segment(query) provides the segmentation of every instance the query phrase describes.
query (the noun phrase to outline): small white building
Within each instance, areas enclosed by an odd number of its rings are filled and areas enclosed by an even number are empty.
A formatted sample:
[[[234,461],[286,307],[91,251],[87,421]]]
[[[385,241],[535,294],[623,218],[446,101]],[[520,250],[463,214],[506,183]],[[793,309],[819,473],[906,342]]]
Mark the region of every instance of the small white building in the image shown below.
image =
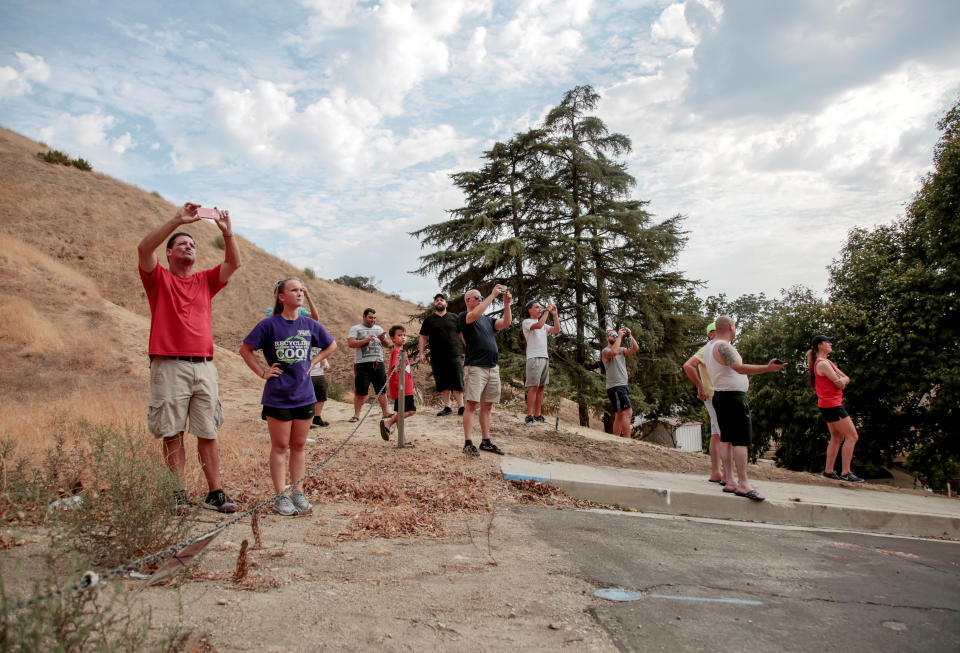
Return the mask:
[[[702,423],[697,421],[685,421],[679,418],[671,417],[662,417],[657,420],[653,420],[641,422],[633,428],[631,437],[648,442],[691,452],[703,452],[701,431]]]

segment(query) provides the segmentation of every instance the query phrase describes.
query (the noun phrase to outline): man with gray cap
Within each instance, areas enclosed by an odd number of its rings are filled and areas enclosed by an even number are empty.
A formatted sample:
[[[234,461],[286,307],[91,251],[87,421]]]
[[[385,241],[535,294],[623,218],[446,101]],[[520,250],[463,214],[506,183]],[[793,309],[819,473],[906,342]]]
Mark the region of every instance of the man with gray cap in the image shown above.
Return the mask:
[[[419,334],[419,360],[422,365],[426,363],[425,348],[429,341],[431,365],[437,391],[441,393],[443,407],[436,416],[444,416],[452,414],[450,403],[451,391],[458,405],[458,415],[464,414],[463,390],[463,356],[462,343],[458,333],[458,316],[446,311],[448,306],[444,293],[437,293],[434,298],[435,312],[423,321]]]
[[[703,346],[684,363],[683,368],[685,373],[697,388],[698,398],[703,402],[709,417],[711,432],[709,447],[711,466],[710,482],[725,483],[729,480],[727,470],[721,470],[722,452],[725,445],[721,439],[719,425],[712,401],[714,390],[706,365],[704,354],[707,346],[716,336],[716,323],[712,322],[706,328],[708,343]]]
[[[549,367],[547,335],[555,335],[560,333],[559,319],[556,306],[550,303],[545,309],[537,300],[531,300],[526,305],[529,317],[522,322],[522,331],[526,341],[526,361],[527,413],[524,426],[535,426],[546,421],[542,414],[543,397],[545,386],[549,381]],[[553,314],[553,326],[547,329],[547,318]]]

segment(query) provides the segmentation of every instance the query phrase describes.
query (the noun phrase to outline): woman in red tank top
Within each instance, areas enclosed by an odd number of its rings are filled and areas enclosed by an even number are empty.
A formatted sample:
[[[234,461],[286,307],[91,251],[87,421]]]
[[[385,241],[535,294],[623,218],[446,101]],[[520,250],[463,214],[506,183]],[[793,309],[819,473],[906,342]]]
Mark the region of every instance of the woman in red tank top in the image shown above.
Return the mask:
[[[833,350],[832,339],[819,334],[812,339],[811,348],[807,353],[809,381],[811,387],[817,394],[819,407],[828,427],[830,438],[827,448],[826,464],[823,476],[836,480],[851,482],[864,482],[851,472],[851,467],[854,447],[858,439],[858,433],[852,419],[842,404],[843,388],[851,381],[828,357]],[[837,475],[835,469],[836,457],[841,452],[841,475]]]

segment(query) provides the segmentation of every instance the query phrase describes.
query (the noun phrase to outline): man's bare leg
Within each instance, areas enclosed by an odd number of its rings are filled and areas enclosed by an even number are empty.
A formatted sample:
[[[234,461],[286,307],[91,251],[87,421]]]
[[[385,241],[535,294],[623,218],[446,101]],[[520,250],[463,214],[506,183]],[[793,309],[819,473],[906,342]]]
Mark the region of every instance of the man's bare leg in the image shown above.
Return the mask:
[[[492,402],[481,402],[480,406],[479,419],[481,431],[481,436],[483,440],[489,439],[490,435],[491,418],[492,406]]]
[[[736,483],[734,479],[733,468],[733,446],[729,443],[721,442],[720,453],[726,476],[724,478],[725,486],[736,490]]]
[[[460,391],[453,391],[454,398],[457,403],[458,408],[463,408],[464,404],[463,393]]]
[[[164,459],[170,471],[177,475],[180,486],[183,487],[184,481],[183,477],[185,468],[185,452],[183,440],[183,431],[173,436],[162,438],[162,451]]]
[[[361,409],[366,399],[366,395],[357,395],[355,392],[354,399],[354,417],[359,419]]]
[[[474,421],[474,417],[478,402],[468,401],[465,404],[465,409],[463,417],[463,425],[465,437],[465,440],[471,440]]]
[[[388,405],[387,397],[387,393],[385,391],[379,395],[378,401],[382,411],[383,417],[385,418],[389,415],[391,415]]]
[[[209,490],[212,492],[221,488],[219,451],[217,439],[213,439],[197,438],[198,446],[198,456],[200,461],[201,467],[207,482]]]
[[[721,443],[719,434],[712,434],[709,443],[709,452],[711,463],[710,481],[722,480],[726,477],[721,473],[721,458],[720,451]]]
[[[746,446],[732,446],[734,463],[736,468],[738,480],[737,491],[741,493],[747,493],[753,489],[750,485],[747,475],[748,454],[749,448]]]

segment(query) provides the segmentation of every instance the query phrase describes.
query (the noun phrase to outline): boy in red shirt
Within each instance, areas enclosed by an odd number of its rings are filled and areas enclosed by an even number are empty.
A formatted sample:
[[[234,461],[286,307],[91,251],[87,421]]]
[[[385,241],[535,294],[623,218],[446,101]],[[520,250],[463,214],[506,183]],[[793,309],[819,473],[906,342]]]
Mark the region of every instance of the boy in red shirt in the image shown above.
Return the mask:
[[[400,325],[394,325],[389,329],[388,333],[394,345],[392,350],[390,363],[388,368],[390,372],[389,383],[389,394],[394,400],[394,415],[388,419],[381,419],[380,424],[380,432],[383,439],[388,440],[393,427],[399,419],[399,378],[402,373],[405,379],[404,386],[404,417],[408,418],[414,415],[416,411],[414,399],[414,388],[409,359],[404,370],[395,370],[399,363],[400,354],[406,342],[406,335],[405,328]]]

